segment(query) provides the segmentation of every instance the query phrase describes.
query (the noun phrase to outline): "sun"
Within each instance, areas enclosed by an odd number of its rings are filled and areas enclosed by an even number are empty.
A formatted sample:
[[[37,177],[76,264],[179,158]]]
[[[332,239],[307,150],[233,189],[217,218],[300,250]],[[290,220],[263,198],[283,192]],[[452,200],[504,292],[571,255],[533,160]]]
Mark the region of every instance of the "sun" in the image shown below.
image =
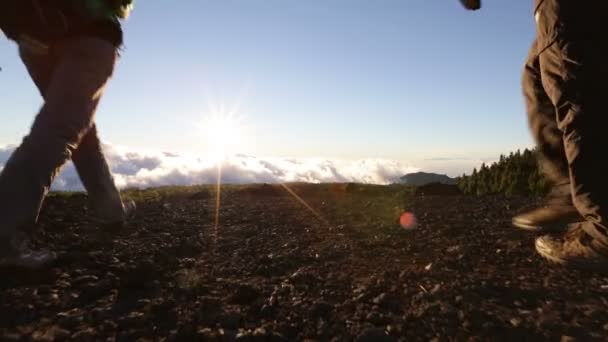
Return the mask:
[[[208,158],[213,161],[218,162],[222,161],[239,152],[243,146],[243,126],[239,119],[233,115],[220,112],[212,115],[204,120],[203,124],[204,134],[206,138],[206,153]]]

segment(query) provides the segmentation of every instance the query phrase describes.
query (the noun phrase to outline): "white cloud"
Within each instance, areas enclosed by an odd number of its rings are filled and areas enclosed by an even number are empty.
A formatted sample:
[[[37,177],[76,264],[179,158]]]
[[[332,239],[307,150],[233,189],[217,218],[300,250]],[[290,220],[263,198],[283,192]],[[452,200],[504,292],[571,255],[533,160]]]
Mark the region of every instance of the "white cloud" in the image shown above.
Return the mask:
[[[268,158],[260,158],[244,155],[236,155],[222,162],[222,182],[227,183],[260,183],[305,182],[319,183],[324,182],[355,182],[375,184],[386,184],[407,173],[418,171],[418,169],[400,162],[383,159],[366,159],[353,161],[318,159]],[[113,171],[116,183],[121,188],[130,187],[145,188],[169,185],[183,185],[212,184],[217,181],[217,164],[200,156],[175,153],[143,151],[134,151],[105,144],[104,150]],[[53,183],[53,190],[82,190],[82,186],[74,167],[70,162]],[[14,150],[14,146],[0,148],[0,169]]]

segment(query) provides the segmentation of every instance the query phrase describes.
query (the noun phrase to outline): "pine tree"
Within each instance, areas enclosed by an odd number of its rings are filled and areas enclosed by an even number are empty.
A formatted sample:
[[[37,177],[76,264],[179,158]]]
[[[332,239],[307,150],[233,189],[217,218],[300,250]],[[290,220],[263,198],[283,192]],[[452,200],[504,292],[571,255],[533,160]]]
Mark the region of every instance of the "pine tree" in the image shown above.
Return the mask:
[[[500,155],[498,162],[495,162],[488,166],[485,162],[481,164],[479,171],[476,167],[470,176],[464,175],[459,178],[458,185],[461,190],[466,194],[480,195],[489,194],[524,195],[541,195],[546,194],[549,189],[549,185],[538,166],[535,150],[526,149],[522,151],[511,152],[508,156]]]

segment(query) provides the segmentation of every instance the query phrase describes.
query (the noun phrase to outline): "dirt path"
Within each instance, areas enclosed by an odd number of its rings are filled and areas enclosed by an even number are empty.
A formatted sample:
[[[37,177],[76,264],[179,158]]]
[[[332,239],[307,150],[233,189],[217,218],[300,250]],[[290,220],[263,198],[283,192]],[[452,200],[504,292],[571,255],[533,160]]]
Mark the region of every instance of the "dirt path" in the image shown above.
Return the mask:
[[[261,186],[235,189],[224,194],[219,227],[215,230],[215,196],[209,191],[134,192],[140,210],[124,232],[114,236],[102,233],[86,216],[84,196],[52,196],[43,210],[37,244],[50,246],[61,254],[58,263],[50,270],[33,274],[20,274],[2,269],[0,285],[0,339],[5,340],[148,340],[336,340],[385,341],[402,340],[477,340],[562,339],[567,337],[602,340],[608,335],[608,277],[550,266],[533,253],[533,235],[510,228],[510,217],[533,200],[492,197],[478,198],[456,196],[407,198],[403,200],[393,187],[359,194],[342,188],[328,192],[325,186],[308,185],[294,190],[309,205],[310,209],[278,187]],[[404,230],[385,214],[396,208],[385,208],[395,203],[417,214],[418,229]]]

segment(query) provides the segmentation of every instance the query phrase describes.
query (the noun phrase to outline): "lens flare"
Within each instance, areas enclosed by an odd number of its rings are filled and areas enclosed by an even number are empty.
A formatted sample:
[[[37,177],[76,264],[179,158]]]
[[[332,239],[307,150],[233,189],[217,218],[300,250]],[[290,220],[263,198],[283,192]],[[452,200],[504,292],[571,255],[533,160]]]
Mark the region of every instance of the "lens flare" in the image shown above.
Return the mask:
[[[417,222],[416,218],[414,214],[406,211],[401,214],[399,221],[402,228],[408,230],[415,229],[417,224]]]
[[[318,212],[301,197],[294,191],[284,183],[279,184],[295,199],[312,213],[313,215],[327,226],[330,226],[330,223]]]
[[[216,203],[215,212],[214,233],[213,237],[214,241],[214,249],[217,245],[219,230],[220,219],[221,199],[221,186],[222,170],[221,165],[219,162],[217,165],[217,172],[216,195]]]

